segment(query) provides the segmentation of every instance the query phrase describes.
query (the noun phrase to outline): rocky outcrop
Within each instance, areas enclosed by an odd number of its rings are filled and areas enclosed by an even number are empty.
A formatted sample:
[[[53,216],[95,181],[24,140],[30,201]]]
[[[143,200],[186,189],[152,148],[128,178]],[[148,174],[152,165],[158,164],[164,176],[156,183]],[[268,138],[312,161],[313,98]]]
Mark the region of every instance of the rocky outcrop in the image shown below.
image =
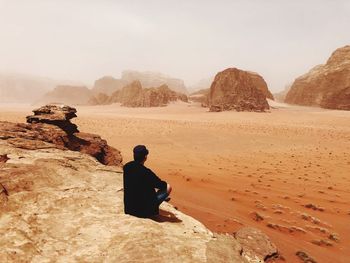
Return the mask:
[[[248,227],[244,227],[235,233],[235,237],[242,247],[242,256],[248,259],[255,259],[259,262],[264,262],[278,257],[278,251],[276,246],[270,241],[269,237],[259,230],[255,228]]]
[[[76,116],[76,109],[66,106],[61,107],[53,105],[47,105],[38,109],[34,110],[34,115],[27,117],[28,124],[22,123],[18,124],[6,122],[0,122],[0,139],[5,140],[16,148],[29,149],[27,150],[57,148],[57,149],[78,151],[92,156],[103,164],[120,166],[122,163],[122,158],[120,152],[116,149],[108,145],[107,142],[97,135],[79,132],[76,125],[71,123],[70,119]]]
[[[23,124],[6,123],[10,129],[7,134],[0,133],[0,156],[8,155],[7,162],[1,163],[0,186],[0,262],[166,262],[209,262],[213,263],[228,262],[238,263],[259,262],[260,255],[250,251],[245,252],[247,238],[242,245],[239,240],[230,235],[213,234],[201,223],[177,210],[167,202],[161,205],[160,215],[152,220],[138,218],[123,214],[123,188],[121,168],[114,166],[104,166],[88,155],[55,147],[52,143],[43,142],[30,150],[17,146],[11,142],[11,138],[23,138],[23,144],[33,144],[32,138],[24,135],[26,126],[45,129],[61,129],[45,123]],[[44,143],[48,147],[41,147]],[[259,240],[258,235],[253,236]]]
[[[209,103],[210,111],[225,111],[229,110],[244,111],[265,111],[269,109],[269,107],[266,96],[257,83],[259,79],[256,75],[249,72],[240,70],[236,68],[229,68],[217,74],[211,86],[209,94]]]
[[[67,104],[74,105],[83,105],[87,104],[90,99],[92,95],[92,91],[86,87],[84,86],[59,85],[53,90],[45,94],[39,101],[39,103],[45,104],[52,103]]]
[[[187,102],[187,96],[184,94],[178,93],[169,89],[165,84],[161,86],[156,88],[143,88],[140,81],[135,81],[130,84],[124,87],[120,90],[115,91],[108,99],[104,97],[101,104],[121,103],[122,106],[131,107],[158,107],[165,106],[171,102],[179,100],[182,101]],[[97,97],[90,102],[99,102],[99,99]]]
[[[350,110],[350,46],[346,46],[336,50],[328,60],[326,64],[317,66],[315,67],[306,74],[296,79],[286,97],[285,102],[293,104],[296,104],[308,106],[320,106],[324,108]]]
[[[63,130],[69,135],[79,132],[76,125],[70,122],[71,118],[77,117],[76,113],[76,109],[68,106],[46,105],[44,106],[33,110],[34,115],[27,116],[26,118],[28,123],[44,123],[53,125],[57,126]]]
[[[129,83],[122,79],[117,79],[110,76],[105,76],[95,81],[92,91],[95,95],[101,93],[105,94],[109,96],[114,92],[121,89],[122,88]]]
[[[185,86],[184,81],[180,79],[173,78],[157,72],[149,72],[151,71],[141,72],[132,70],[122,71],[122,80],[126,81],[127,83],[131,83],[135,81],[139,81],[141,84],[143,88],[147,88],[158,87],[164,85],[168,86],[169,89],[180,93],[187,94],[187,90]]]

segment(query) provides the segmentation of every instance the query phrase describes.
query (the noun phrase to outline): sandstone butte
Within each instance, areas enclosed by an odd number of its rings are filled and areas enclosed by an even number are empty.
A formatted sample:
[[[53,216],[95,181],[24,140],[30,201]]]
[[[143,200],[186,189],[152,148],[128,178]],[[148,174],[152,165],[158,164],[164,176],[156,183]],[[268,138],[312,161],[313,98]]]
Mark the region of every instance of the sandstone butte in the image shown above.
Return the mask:
[[[127,85],[120,90],[113,92],[111,96],[107,96],[102,94],[99,94],[91,99],[89,103],[93,105],[104,104],[119,103],[123,106],[128,107],[160,107],[165,106],[171,102],[179,100],[182,101],[187,102],[187,97],[185,94],[179,93],[169,89],[167,85],[162,85],[158,87],[154,88],[143,88],[140,81],[134,81]]]
[[[0,122],[0,231],[0,262],[185,262],[265,262],[279,254],[276,248],[260,230],[246,227],[241,229],[233,235],[214,234],[201,223],[177,210],[167,203],[161,205],[161,214],[156,220],[136,218],[123,213],[123,195],[120,152],[106,144],[100,137],[89,135],[91,144],[97,144],[109,154],[111,162],[104,163],[94,152],[84,151],[85,144],[80,148],[70,149],[70,136],[79,134],[73,127],[57,125],[64,121],[69,121],[77,112],[71,107],[46,106],[34,111],[35,115],[28,118],[29,124],[18,124],[6,122]],[[57,117],[58,123],[53,121]]]
[[[301,76],[294,81],[285,99],[287,103],[309,106],[320,106],[324,108],[346,110],[350,110],[350,46],[345,46],[334,51],[333,53],[326,63],[326,64],[317,66],[312,69],[306,74]]]
[[[238,68],[229,68],[217,74],[210,88],[208,99],[210,111],[225,111],[229,110],[244,111],[255,111],[262,112],[270,109],[266,98],[268,97],[273,98],[271,93],[268,90],[266,83],[260,75],[250,72],[237,69]]]

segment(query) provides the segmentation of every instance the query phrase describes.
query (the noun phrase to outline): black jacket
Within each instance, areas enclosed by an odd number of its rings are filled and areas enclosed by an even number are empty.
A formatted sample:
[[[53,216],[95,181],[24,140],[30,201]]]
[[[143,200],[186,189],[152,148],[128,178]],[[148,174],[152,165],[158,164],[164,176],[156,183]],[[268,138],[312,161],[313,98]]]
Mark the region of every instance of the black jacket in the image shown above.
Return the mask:
[[[126,214],[128,214],[140,217],[148,217],[159,214],[159,205],[157,200],[155,188],[162,190],[166,190],[167,186],[167,183],[159,178],[149,169],[143,165],[135,161],[132,161],[124,165],[123,170],[124,198],[124,210]]]

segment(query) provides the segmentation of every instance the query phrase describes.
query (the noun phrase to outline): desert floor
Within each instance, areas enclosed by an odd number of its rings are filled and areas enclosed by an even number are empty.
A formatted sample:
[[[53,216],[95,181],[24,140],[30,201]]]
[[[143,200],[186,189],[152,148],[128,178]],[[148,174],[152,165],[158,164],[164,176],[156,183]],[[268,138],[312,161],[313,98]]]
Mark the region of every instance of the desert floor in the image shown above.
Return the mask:
[[[243,226],[253,226],[259,228],[269,235],[281,252],[287,262],[299,262],[295,254],[299,250],[305,251],[318,262],[349,262],[350,252],[350,112],[301,107],[277,107],[268,113],[231,112],[211,113],[195,104],[177,104],[161,108],[123,108],[117,105],[88,107],[78,106],[78,117],[74,121],[82,131],[99,134],[113,146],[121,150],[125,163],[132,159],[132,147],[138,144],[145,144],[151,151],[146,165],[173,186],[173,190],[171,203],[180,210],[198,219],[213,231],[231,233]],[[24,122],[26,115],[30,114],[33,106],[9,105],[0,105],[0,120]]]

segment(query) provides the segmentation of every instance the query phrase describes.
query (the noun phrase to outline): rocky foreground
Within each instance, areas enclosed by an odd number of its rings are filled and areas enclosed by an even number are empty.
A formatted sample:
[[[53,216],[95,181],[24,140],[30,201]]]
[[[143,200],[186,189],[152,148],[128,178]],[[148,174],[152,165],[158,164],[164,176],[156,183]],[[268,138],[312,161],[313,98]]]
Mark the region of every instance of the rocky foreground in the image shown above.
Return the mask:
[[[72,135],[54,124],[42,123],[45,118],[33,119],[29,117],[30,124],[17,124],[2,122],[0,128],[0,244],[2,248],[0,252],[0,262],[162,262],[166,260],[170,262],[265,262],[278,255],[277,249],[261,231],[251,228],[243,228],[233,235],[223,235],[213,234],[199,222],[177,210],[169,204],[162,204],[161,215],[154,220],[137,218],[123,214],[123,194],[120,162],[107,167],[94,155],[89,152],[68,150],[65,145],[67,137]],[[59,116],[73,117],[74,109],[67,107],[61,108],[64,114],[60,115],[60,108],[56,106],[48,106],[35,113],[52,110]],[[52,136],[52,141],[48,139],[50,130],[55,134],[60,129],[60,136]],[[115,160],[119,158],[118,151],[114,149]]]

